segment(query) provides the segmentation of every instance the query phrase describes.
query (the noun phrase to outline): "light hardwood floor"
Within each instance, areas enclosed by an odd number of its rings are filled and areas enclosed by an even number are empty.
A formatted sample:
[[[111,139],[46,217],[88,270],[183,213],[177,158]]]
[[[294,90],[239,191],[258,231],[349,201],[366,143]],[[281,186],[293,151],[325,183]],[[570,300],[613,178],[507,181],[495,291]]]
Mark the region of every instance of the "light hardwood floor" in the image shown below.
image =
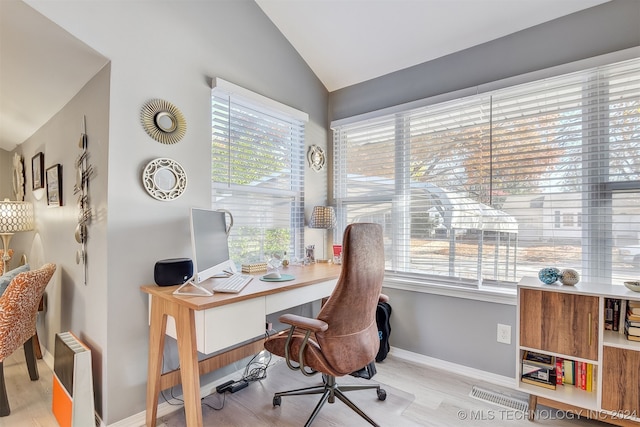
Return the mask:
[[[395,357],[391,354],[384,362],[377,364],[378,374],[371,380],[385,385],[390,396],[387,402],[380,402],[373,398],[355,398],[356,394],[374,392],[362,391],[350,395],[367,413],[371,410],[378,415],[386,403],[392,408],[401,407],[401,416],[397,412],[384,415],[377,421],[385,426],[425,426],[514,427],[559,426],[606,427],[607,424],[585,419],[577,419],[564,413],[542,407],[535,423],[525,420],[522,413],[470,397],[471,388],[475,385],[494,391],[503,391],[513,396],[515,392],[440,370],[417,365]],[[213,396],[203,399],[204,426],[291,426],[302,425],[315,405],[317,396],[283,398],[282,408],[271,408],[271,398],[273,391],[295,387],[299,381],[312,386],[312,381],[295,372],[286,369],[277,371],[279,375],[269,375],[263,380],[236,394],[227,395],[224,411],[214,411],[205,405],[218,406],[221,401],[219,396]],[[0,418],[0,427],[58,427],[51,412],[51,372],[42,360],[38,361],[40,381],[30,382],[23,354],[21,349],[4,362],[8,394],[12,411],[10,416]],[[366,426],[367,424],[340,402],[324,407],[313,427],[334,426]],[[177,412],[175,416],[166,416],[158,420],[158,427],[180,427],[180,416]],[[337,419],[330,414],[335,410],[340,411]],[[178,405],[175,411],[182,411]],[[402,401],[394,403],[394,398]]]

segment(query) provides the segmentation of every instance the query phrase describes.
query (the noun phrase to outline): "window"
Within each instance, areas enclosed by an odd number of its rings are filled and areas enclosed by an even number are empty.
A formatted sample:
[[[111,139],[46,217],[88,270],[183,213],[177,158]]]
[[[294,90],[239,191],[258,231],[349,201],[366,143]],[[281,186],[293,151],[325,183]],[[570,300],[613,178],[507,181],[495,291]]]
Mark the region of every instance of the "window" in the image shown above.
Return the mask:
[[[576,268],[584,279],[620,283],[627,277],[636,277],[640,264],[640,63],[637,59],[404,111],[359,121],[344,121],[334,127],[334,191],[340,230],[350,222],[376,221],[384,226],[386,266],[389,275],[460,286],[511,286],[525,275],[536,275],[540,267]]]
[[[238,264],[262,261],[268,255],[275,253],[301,254],[303,246],[304,208],[304,127],[308,115],[251,92],[220,79],[215,79],[212,99],[212,207],[229,210],[233,214],[234,224],[229,240],[231,258]]]

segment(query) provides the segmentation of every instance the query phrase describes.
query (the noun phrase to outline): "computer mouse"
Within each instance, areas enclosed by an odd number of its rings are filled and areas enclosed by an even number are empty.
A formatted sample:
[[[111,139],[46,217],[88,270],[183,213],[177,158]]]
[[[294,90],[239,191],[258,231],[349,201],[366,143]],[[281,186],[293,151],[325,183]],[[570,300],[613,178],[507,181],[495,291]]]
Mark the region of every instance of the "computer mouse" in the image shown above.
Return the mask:
[[[276,271],[274,271],[269,273],[268,273],[263,276],[266,279],[277,279],[281,278],[281,276],[280,272]]]

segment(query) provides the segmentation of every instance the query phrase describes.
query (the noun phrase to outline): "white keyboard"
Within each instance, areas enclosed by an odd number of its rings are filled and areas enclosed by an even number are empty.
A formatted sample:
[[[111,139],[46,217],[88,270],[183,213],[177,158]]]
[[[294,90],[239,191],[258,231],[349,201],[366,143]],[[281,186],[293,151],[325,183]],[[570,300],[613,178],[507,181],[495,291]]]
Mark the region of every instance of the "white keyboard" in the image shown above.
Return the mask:
[[[229,293],[239,293],[254,277],[250,275],[234,274],[226,278],[217,280],[217,282],[213,289],[214,292]]]

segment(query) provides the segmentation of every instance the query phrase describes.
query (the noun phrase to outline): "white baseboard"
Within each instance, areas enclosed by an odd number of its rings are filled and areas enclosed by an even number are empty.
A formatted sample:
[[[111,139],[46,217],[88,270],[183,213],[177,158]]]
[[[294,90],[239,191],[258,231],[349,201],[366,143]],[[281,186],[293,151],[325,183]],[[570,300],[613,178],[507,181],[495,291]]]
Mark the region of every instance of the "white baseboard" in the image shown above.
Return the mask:
[[[394,347],[391,347],[389,354],[396,358],[405,360],[422,365],[447,371],[456,374],[483,381],[507,388],[516,389],[516,383],[515,378],[496,374],[438,359]]]

